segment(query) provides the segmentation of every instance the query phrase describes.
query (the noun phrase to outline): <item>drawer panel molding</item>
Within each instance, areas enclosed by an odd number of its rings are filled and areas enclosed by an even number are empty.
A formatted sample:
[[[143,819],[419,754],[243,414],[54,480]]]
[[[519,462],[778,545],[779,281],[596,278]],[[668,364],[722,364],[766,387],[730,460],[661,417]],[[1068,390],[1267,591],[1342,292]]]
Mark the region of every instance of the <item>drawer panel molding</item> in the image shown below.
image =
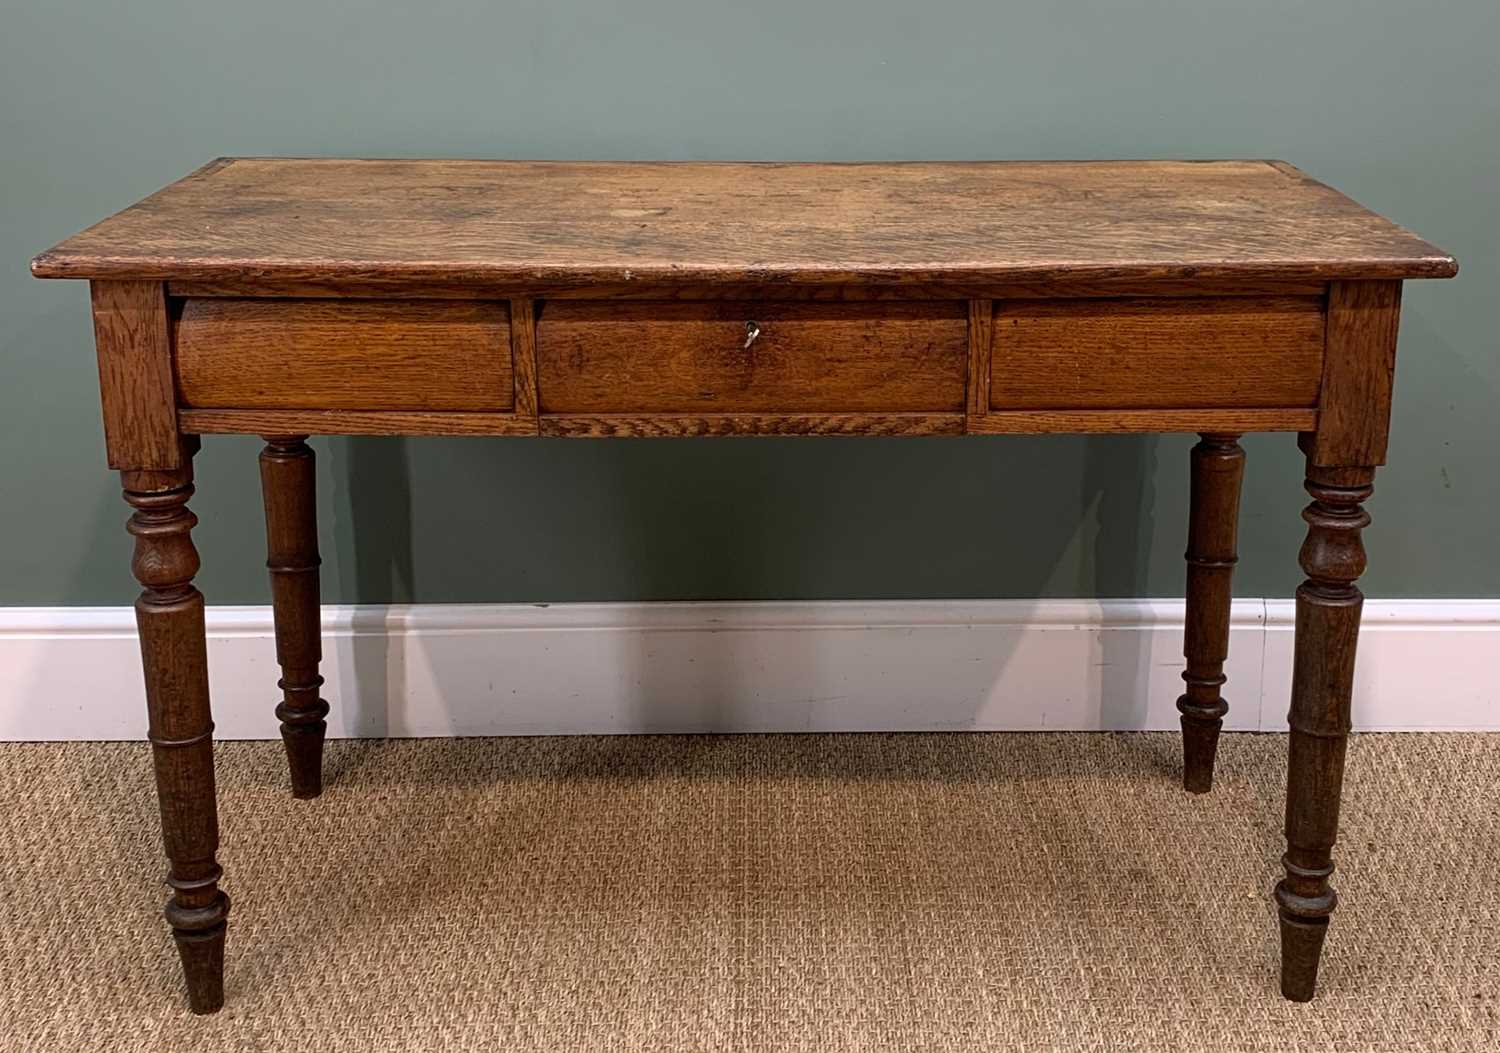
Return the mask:
[[[505,302],[465,301],[367,301],[242,299],[189,299],[180,303],[173,322],[175,374],[181,406],[192,409],[505,412],[514,406],[509,307]]]
[[[992,410],[1199,409],[1309,408],[1316,406],[1321,381],[1324,341],[1324,304],[1321,297],[1203,298],[1188,300],[1014,301],[996,302],[993,313],[989,405]]]
[[[540,410],[542,414],[735,414],[962,413],[964,406],[968,352],[968,306],[963,300],[923,302],[797,303],[551,301],[544,305],[536,325]]]

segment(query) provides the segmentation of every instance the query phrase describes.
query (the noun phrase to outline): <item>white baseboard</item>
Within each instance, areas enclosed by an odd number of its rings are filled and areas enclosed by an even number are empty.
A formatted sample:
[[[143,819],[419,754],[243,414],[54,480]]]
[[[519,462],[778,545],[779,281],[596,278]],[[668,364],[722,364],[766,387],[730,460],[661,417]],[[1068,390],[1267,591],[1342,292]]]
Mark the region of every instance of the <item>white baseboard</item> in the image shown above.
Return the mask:
[[[349,737],[734,731],[1033,730],[1132,730],[1177,728],[1183,602],[1046,600],[324,607],[323,618],[330,734]],[[139,739],[146,729],[132,609],[123,608],[0,608],[0,740]],[[1500,650],[1500,600],[1367,601],[1354,704],[1355,726],[1366,729],[1500,729],[1500,692],[1493,677]],[[210,676],[219,738],[275,738],[276,668],[269,607],[221,607],[208,610]],[[1230,729],[1283,729],[1291,674],[1292,603],[1244,599],[1233,604],[1227,692]]]

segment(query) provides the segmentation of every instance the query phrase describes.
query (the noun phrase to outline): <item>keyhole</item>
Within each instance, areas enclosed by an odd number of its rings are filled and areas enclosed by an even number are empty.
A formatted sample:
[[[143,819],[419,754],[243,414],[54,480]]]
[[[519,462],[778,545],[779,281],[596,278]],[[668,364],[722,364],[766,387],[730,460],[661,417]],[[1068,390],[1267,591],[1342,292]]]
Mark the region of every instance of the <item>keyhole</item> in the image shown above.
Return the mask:
[[[746,338],[743,348],[748,350],[761,334],[761,329],[755,321],[748,321],[746,324]]]

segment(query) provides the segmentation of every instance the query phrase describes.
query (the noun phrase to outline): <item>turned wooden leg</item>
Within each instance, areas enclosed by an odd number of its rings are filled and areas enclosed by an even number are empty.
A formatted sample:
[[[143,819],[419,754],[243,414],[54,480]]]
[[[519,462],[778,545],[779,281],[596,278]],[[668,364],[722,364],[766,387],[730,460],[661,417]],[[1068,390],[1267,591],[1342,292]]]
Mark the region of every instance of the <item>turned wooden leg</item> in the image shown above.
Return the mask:
[[[320,697],[320,597],[315,496],[315,458],[303,435],[264,437],[267,444],[260,457],[267,534],[268,562],[273,597],[277,658],[283,672],[279,684],[284,696],[276,708],[289,765],[293,797],[316,798],[322,790],[322,758],[329,704]]]
[[[1374,468],[1322,468],[1309,465],[1306,488],[1313,499],[1302,515],[1309,528],[1299,559],[1308,579],[1297,589],[1293,688],[1289,719],[1291,729],[1286,811],[1287,852],[1282,859],[1286,875],[1275,888],[1282,944],[1281,988],[1287,999],[1306,1002],[1313,998],[1322,945],[1337,898],[1329,880],[1334,869],[1330,852],[1336,840],[1346,745],[1351,723],[1351,700],[1357,639],[1363,598],[1355,583],[1367,565],[1360,532],[1371,520],[1360,504],[1371,495]]]
[[[1185,790],[1204,794],[1211,789],[1218,738],[1228,706],[1220,691],[1226,680],[1223,669],[1228,652],[1232,575],[1236,560],[1237,521],[1245,456],[1237,434],[1202,434],[1191,452],[1190,514],[1184,642],[1186,692],[1177,700],[1182,725]]]
[[[123,471],[124,497],[134,510],[127,527],[136,540],[132,569],[143,589],[136,608],[164,845],[170,865],[166,883],[173,889],[165,910],[182,961],[191,1007],[196,1014],[219,1010],[223,1001],[223,952],[229,901],[218,885],[222,873],[215,857],[218,839],[211,719],[208,688],[203,597],[191,583],[200,563],[189,533],[197,520],[186,504],[193,491],[189,448],[185,467],[173,471]]]

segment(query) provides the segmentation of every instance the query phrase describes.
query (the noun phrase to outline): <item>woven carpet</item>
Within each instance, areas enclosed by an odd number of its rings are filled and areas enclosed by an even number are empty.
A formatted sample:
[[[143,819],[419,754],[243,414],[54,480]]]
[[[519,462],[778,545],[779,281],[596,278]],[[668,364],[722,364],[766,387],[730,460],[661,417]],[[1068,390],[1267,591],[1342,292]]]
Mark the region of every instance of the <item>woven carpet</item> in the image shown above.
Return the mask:
[[[566,1050],[842,1051],[965,1050],[1500,1050],[1500,735],[1360,735],[1351,746],[1336,879],[1340,896],[1317,1001],[1293,1006],[1276,992],[1276,925],[1267,894],[1278,869],[1285,738],[1271,735],[1225,736],[1214,793],[1196,798],[1179,790],[1176,735],[941,734],[446,740],[330,743],[325,796],[300,803],[286,793],[279,743],[229,743],[218,746],[225,885],[232,897],[226,1008],[213,1018],[190,1017],[164,923],[157,823],[147,750],[127,743],[0,746],[0,1048],[22,1050]]]

